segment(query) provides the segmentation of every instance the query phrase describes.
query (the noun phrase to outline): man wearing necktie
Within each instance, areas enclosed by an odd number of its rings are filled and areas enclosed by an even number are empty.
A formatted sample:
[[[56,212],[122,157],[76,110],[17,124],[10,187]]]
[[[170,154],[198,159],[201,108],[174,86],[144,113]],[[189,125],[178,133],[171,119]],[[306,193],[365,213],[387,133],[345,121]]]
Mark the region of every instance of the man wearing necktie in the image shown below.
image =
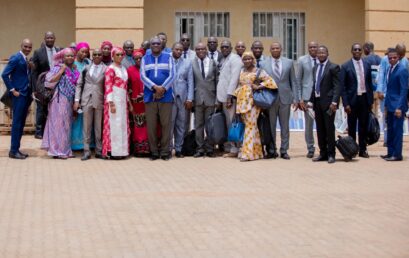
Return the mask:
[[[195,58],[196,54],[195,51],[191,50],[190,48],[191,44],[191,40],[188,34],[184,33],[185,34],[182,34],[179,42],[181,43],[183,47],[182,58],[184,59],[188,59],[191,61]]]
[[[39,75],[44,72],[49,71],[53,66],[53,56],[62,49],[55,46],[55,42],[56,38],[54,32],[49,31],[44,34],[44,42],[40,48],[34,51],[33,57],[33,61],[34,67],[32,71],[31,78],[32,89],[35,91],[35,86]],[[42,139],[47,118],[48,113],[48,109],[47,105],[43,106],[40,102],[36,102],[36,122],[35,139]]]
[[[297,78],[299,88],[298,91],[299,101],[298,108],[304,112],[305,122],[305,139],[307,146],[308,153],[307,154],[307,158],[313,158],[315,150],[313,133],[314,119],[310,114],[309,110],[311,106],[309,102],[313,88],[314,88],[313,81],[313,70],[317,63],[317,55],[318,43],[313,41],[308,43],[308,48],[309,54],[304,56],[300,57],[298,61]]]
[[[310,101],[313,105],[317,130],[318,143],[320,150],[319,156],[313,159],[314,162],[321,161],[328,161],[330,164],[335,162],[335,127],[334,123],[336,110],[340,99],[341,87],[339,79],[340,72],[340,68],[337,64],[333,64],[328,58],[329,53],[327,47],[322,45],[318,47],[317,55],[319,63],[313,68],[313,82],[314,88],[311,94]]]
[[[9,157],[15,159],[26,159],[28,155],[21,152],[20,147],[21,138],[23,134],[25,123],[29,107],[31,103],[30,70],[30,67],[27,56],[31,53],[32,47],[32,42],[28,39],[24,39],[21,44],[21,50],[9,58],[9,61],[2,74],[2,78],[12,99],[12,106],[13,116],[11,132],[11,145],[9,153]]]
[[[380,156],[387,161],[401,161],[403,157],[402,156],[403,130],[403,126],[405,115],[408,109],[407,95],[408,91],[408,70],[407,63],[399,60],[399,54],[397,49],[390,49],[388,53],[388,58],[390,66],[387,73],[386,84],[385,108],[387,111],[387,148],[388,150],[386,155]]]
[[[268,111],[272,135],[272,141],[270,144],[266,158],[277,158],[278,156],[276,144],[276,131],[277,119],[279,120],[280,126],[281,143],[280,150],[280,157],[289,161],[290,157],[288,154],[290,133],[289,132],[289,123],[291,108],[291,104],[298,105],[298,89],[294,66],[292,60],[281,56],[282,50],[281,43],[273,42],[270,48],[271,57],[267,57],[264,61],[261,62],[261,69],[264,69],[274,80],[278,87],[278,96]]]
[[[194,104],[195,132],[196,142],[198,146],[194,157],[202,157],[206,155],[210,157],[214,157],[214,147],[205,139],[204,135],[205,123],[212,112],[214,112],[217,101],[216,98],[217,72],[217,66],[214,60],[210,59],[207,55],[206,46],[202,43],[198,43],[195,48],[196,52],[196,56],[192,63],[194,86]]]
[[[218,39],[215,37],[209,37],[207,41],[208,53],[208,57],[212,60],[216,62],[216,65],[220,62],[223,56],[222,56],[221,52],[217,50],[218,46]]]
[[[359,156],[365,158],[369,158],[366,146],[367,146],[366,140],[368,116],[373,102],[373,93],[371,73],[371,68],[369,64],[361,58],[363,52],[361,44],[356,43],[351,46],[352,59],[349,60],[341,66],[340,81],[342,89],[341,93],[344,109],[348,116],[348,134],[356,141],[356,137],[357,121],[358,123],[359,149]]]

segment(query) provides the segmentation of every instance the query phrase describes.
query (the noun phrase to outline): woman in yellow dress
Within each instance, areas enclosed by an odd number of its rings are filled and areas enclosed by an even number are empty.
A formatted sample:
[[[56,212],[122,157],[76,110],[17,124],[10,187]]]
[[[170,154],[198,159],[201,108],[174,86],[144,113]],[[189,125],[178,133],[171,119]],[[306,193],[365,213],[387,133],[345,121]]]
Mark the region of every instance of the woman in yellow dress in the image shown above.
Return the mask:
[[[263,70],[259,71],[258,81],[261,83],[255,83],[259,67],[255,67],[256,60],[252,52],[246,52],[242,54],[242,59],[244,66],[240,75],[239,85],[235,92],[235,95],[237,99],[236,109],[236,113],[241,115],[242,120],[245,125],[244,137],[242,147],[239,156],[241,161],[246,161],[255,160],[263,158],[263,154],[260,135],[257,125],[257,120],[261,110],[259,107],[254,105],[253,95],[253,91],[266,88],[271,89],[277,89],[277,86],[272,77],[271,77]]]

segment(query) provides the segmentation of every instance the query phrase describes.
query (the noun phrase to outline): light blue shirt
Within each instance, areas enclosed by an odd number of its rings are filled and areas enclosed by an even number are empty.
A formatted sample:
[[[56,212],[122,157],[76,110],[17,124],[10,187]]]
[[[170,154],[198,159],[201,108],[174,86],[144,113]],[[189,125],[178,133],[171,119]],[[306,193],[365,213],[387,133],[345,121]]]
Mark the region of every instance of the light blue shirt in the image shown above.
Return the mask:
[[[192,63],[189,59],[185,59],[181,57],[177,60],[173,59],[176,67],[176,74],[175,79],[172,84],[174,97],[178,96],[184,101],[193,101],[194,97],[194,85],[193,72]]]
[[[384,56],[381,61],[377,78],[377,87],[376,91],[384,94],[385,95],[386,95],[387,87],[387,74],[389,70],[390,66],[388,58],[388,56]],[[405,57],[399,61],[399,62],[406,67],[409,68],[409,63],[407,58]]]

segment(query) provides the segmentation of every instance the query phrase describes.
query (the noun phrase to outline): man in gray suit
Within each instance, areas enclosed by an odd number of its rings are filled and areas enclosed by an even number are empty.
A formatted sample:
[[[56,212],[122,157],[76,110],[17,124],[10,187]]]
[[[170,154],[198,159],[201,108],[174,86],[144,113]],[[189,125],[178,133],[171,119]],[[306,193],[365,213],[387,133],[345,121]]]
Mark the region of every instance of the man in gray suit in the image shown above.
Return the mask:
[[[309,55],[305,55],[299,58],[298,63],[297,75],[298,87],[299,85],[298,94],[300,101],[298,107],[300,110],[304,111],[305,123],[305,139],[307,146],[308,153],[307,154],[307,158],[313,158],[315,150],[314,143],[313,128],[314,122],[314,118],[309,115],[308,109],[312,109],[312,103],[309,102],[313,88],[313,69],[317,62],[317,55],[318,43],[313,41],[308,44]]]
[[[210,157],[214,157],[214,147],[204,139],[204,130],[207,119],[215,109],[216,101],[217,68],[216,62],[208,57],[206,47],[203,43],[198,43],[195,48],[197,55],[192,64],[194,80],[194,87],[195,123],[196,140],[198,147],[194,157],[203,157],[205,154]]]
[[[172,57],[174,61],[176,68],[176,74],[175,79],[171,87],[173,87],[174,103],[172,111],[171,138],[171,142],[174,134],[174,143],[175,153],[176,157],[180,158],[184,157],[181,152],[184,138],[185,132],[188,128],[186,128],[186,113],[191,110],[193,103],[194,88],[193,81],[193,76],[192,63],[189,59],[185,59],[181,57],[183,52],[183,47],[181,43],[175,43],[172,48]]]
[[[80,75],[76,88],[74,110],[79,110],[80,106],[83,112],[83,128],[84,152],[81,160],[88,160],[91,156],[90,152],[91,132],[92,128],[94,128],[95,141],[96,145],[96,158],[102,158],[102,124],[103,112],[104,90],[104,86],[106,65],[102,61],[102,51],[98,48],[93,51],[93,60],[92,64],[88,65]]]
[[[237,87],[239,81],[240,73],[241,69],[243,65],[240,57],[236,54],[232,53],[232,49],[231,42],[227,40],[223,40],[221,44],[221,52],[223,57],[218,65],[220,74],[219,75],[219,80],[217,86],[217,99],[218,103],[222,104],[223,111],[226,117],[226,124],[227,128],[229,128],[235,115],[235,107],[236,103],[233,97],[234,92]],[[239,151],[239,147],[236,143],[230,142],[226,142],[224,145],[225,155],[224,153],[223,157],[237,157]]]
[[[297,98],[297,92],[298,88],[294,70],[293,61],[287,58],[281,56],[282,48],[281,43],[275,42],[270,46],[271,57],[267,57],[260,65],[274,80],[278,86],[278,97],[274,102],[272,106],[269,110],[269,116],[272,134],[272,142],[269,147],[267,158],[274,158],[279,157],[276,148],[276,128],[277,116],[279,119],[281,134],[281,141],[280,154],[281,158],[288,160],[291,159],[287,152],[289,148],[289,121],[291,108],[291,104],[295,104],[298,103]]]

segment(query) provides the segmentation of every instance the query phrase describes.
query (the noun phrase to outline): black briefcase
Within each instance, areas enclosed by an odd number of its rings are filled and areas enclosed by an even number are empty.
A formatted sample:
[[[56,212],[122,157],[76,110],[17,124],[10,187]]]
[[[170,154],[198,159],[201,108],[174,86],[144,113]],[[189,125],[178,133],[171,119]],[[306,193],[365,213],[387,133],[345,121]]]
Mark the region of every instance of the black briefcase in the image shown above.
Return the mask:
[[[366,141],[368,145],[371,145],[377,142],[379,142],[378,141],[380,137],[380,127],[379,122],[376,116],[373,112],[370,112],[368,118],[367,130],[366,137]]]
[[[6,90],[0,99],[0,100],[5,106],[10,108],[11,110],[12,108],[12,99],[10,95],[11,93],[7,90]]]
[[[184,141],[182,147],[182,154],[185,156],[192,156],[195,154],[197,147],[197,145],[195,137],[195,130],[191,130],[184,138]]]
[[[210,144],[215,144],[213,145],[219,144],[219,145],[224,143],[227,139],[227,134],[226,119],[224,113],[219,111],[216,111],[209,116],[205,124],[205,129],[207,137],[207,141],[208,140]]]
[[[350,136],[341,137],[343,136],[338,136],[338,140],[336,142],[336,146],[339,151],[342,155],[344,157],[345,161],[349,161],[356,157],[359,151],[359,147],[355,140]]]

